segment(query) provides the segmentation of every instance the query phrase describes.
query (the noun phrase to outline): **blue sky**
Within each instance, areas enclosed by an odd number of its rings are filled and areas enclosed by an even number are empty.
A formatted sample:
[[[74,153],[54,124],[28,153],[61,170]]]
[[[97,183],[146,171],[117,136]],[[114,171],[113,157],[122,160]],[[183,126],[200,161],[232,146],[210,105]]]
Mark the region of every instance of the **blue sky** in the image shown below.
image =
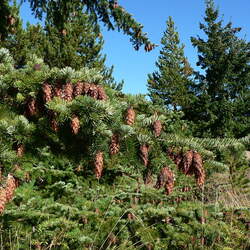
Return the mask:
[[[197,54],[190,41],[191,36],[203,35],[199,29],[199,22],[203,21],[205,7],[204,0],[119,0],[118,3],[124,7],[129,13],[133,14],[136,20],[144,25],[144,31],[147,32],[152,42],[160,45],[160,41],[166,26],[166,21],[168,16],[172,16],[180,36],[181,42],[185,43],[185,54],[194,68],[197,60]],[[103,27],[103,34],[105,42],[103,53],[107,55],[107,65],[115,65],[114,76],[117,81],[124,79],[124,92],[136,94],[139,93],[147,93],[147,74],[155,70],[155,63],[159,55],[160,46],[148,54],[142,49],[139,51],[135,51],[127,36],[115,31],[108,31]],[[220,11],[220,15],[226,22],[231,21],[235,27],[243,27],[240,36],[250,40],[250,0],[215,0],[216,6],[218,6]],[[27,3],[21,8],[21,15],[25,22],[29,21],[32,23],[37,23],[31,15]]]

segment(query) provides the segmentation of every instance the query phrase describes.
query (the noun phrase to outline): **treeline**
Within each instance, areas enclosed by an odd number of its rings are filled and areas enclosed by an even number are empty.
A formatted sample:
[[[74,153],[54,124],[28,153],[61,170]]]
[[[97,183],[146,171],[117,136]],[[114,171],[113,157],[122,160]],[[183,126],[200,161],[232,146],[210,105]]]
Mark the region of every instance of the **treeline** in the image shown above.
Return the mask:
[[[161,40],[162,46],[158,60],[156,63],[157,70],[148,76],[148,88],[152,102],[164,105],[171,109],[184,111],[184,119],[189,121],[194,135],[204,137],[208,136],[217,137],[240,137],[249,134],[250,114],[250,43],[237,35],[242,28],[235,28],[231,22],[223,25],[223,21],[219,16],[219,11],[215,8],[213,0],[206,1],[206,10],[204,19],[204,23],[200,23],[200,28],[203,32],[204,36],[191,37],[192,45],[197,49],[198,55],[197,68],[193,70],[184,54],[184,45],[180,43],[179,35],[171,17],[167,20],[167,28]]]

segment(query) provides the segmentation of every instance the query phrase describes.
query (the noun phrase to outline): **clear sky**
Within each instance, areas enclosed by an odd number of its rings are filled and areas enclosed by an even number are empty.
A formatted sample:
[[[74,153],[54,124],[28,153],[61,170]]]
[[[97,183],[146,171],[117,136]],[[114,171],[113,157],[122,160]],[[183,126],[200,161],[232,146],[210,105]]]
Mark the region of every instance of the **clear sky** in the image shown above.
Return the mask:
[[[182,42],[185,44],[185,54],[194,68],[197,60],[197,54],[190,41],[191,36],[203,35],[199,29],[199,22],[203,21],[205,7],[204,0],[119,0],[118,3],[124,7],[129,13],[133,14],[136,20],[144,25],[144,31],[147,32],[152,42],[160,45],[160,41],[166,26],[166,22],[168,16],[172,16],[174,20]],[[103,27],[103,33],[105,44],[103,53],[107,55],[107,65],[115,65],[114,76],[117,81],[124,79],[124,92],[129,93],[147,93],[147,74],[155,71],[155,63],[159,54],[160,46],[148,54],[142,49],[139,51],[135,51],[130,43],[129,38],[120,32],[108,31]],[[250,40],[250,0],[215,0],[216,6],[218,6],[220,11],[220,15],[226,22],[231,21],[235,27],[243,27],[240,36]],[[21,15],[25,22],[29,20],[32,24],[36,22],[30,13],[27,3],[21,8]]]

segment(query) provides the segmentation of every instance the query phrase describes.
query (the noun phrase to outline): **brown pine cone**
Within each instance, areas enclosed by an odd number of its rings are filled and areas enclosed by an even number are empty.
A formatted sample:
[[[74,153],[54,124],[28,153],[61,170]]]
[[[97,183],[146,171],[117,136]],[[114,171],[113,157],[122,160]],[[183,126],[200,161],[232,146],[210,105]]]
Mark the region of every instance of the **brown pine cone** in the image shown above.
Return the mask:
[[[135,121],[135,115],[136,117],[134,109],[131,107],[127,109],[126,118],[125,116],[126,124],[129,125],[133,125]]]
[[[83,83],[81,82],[77,82],[77,83],[74,87],[74,93],[73,91],[74,97],[81,95],[83,92]]]
[[[52,89],[51,85],[47,84],[49,83],[44,83],[42,88],[43,90],[43,99],[45,103],[46,103],[52,100]]]
[[[5,206],[7,202],[6,192],[5,188],[0,188],[0,214],[3,213],[3,212],[5,208]]]
[[[5,192],[6,190],[6,201],[8,202],[13,199],[15,189],[17,188],[17,183],[14,177],[10,174],[9,173],[7,178]]]
[[[56,120],[56,119],[53,118],[53,120],[52,118],[50,122],[51,128],[54,132],[58,132],[59,128],[58,123]]]
[[[118,153],[120,149],[119,135],[117,134],[113,134],[112,136],[110,145],[109,149],[110,155],[113,155]]]
[[[90,89],[90,84],[88,83],[84,83],[83,86],[83,94],[87,95]]]
[[[97,86],[98,94],[98,100],[105,100],[103,101],[107,100],[107,96],[105,91],[103,87],[104,86],[99,85]]]
[[[96,154],[94,163],[95,167],[95,174],[97,179],[100,179],[102,175],[104,164],[103,156],[103,152],[99,151],[100,152],[96,152],[98,153]]]
[[[154,133],[156,137],[160,136],[162,129],[162,125],[160,120],[156,120],[153,124],[153,127]]]
[[[73,117],[71,121],[71,125],[72,133],[76,135],[77,134],[78,134],[80,127],[80,121],[78,117],[77,116],[73,116]]]
[[[140,156],[143,162],[144,166],[147,166],[148,164],[148,158],[149,150],[149,146],[145,144],[144,144],[140,146]]]
[[[25,149],[24,145],[21,143],[19,144],[17,144],[16,149],[16,153],[18,157],[23,157]]]
[[[27,105],[27,109],[26,112],[28,116],[33,116],[37,114],[37,106],[36,99],[34,98],[30,98],[28,101]]]
[[[68,82],[70,83],[66,83],[64,86],[63,91],[64,99],[67,101],[72,101],[73,97],[73,87],[72,83]]]
[[[190,175],[191,171],[189,171],[190,167],[191,167],[193,162],[193,158],[194,152],[191,150],[187,151],[184,155],[182,164],[181,168],[183,172],[183,173],[187,175],[189,173]]]
[[[168,196],[171,192],[172,193],[174,186],[174,176],[172,172],[168,167],[164,167],[159,174],[157,180],[155,187],[155,188],[160,189],[161,187],[165,187],[165,191]]]
[[[180,169],[183,161],[183,156],[181,152],[177,154],[176,153],[174,160],[174,162]]]
[[[93,84],[90,84],[90,89],[89,87],[88,95],[95,99],[99,98],[98,97],[98,92],[97,85]]]
[[[193,165],[192,163],[194,173],[195,175],[196,181],[198,186],[203,186],[205,182],[205,172],[203,164],[203,161],[201,156],[198,152],[194,152],[193,155]]]
[[[57,84],[54,89],[54,96],[56,97],[63,98],[63,93],[62,86],[59,84]]]

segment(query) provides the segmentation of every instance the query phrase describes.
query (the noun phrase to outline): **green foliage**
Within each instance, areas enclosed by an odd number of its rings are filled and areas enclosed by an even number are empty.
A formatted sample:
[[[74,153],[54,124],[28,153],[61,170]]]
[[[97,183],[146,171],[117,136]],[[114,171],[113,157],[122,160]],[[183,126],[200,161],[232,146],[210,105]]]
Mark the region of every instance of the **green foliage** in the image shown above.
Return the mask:
[[[192,70],[187,60],[184,55],[184,45],[182,44],[180,45],[179,35],[176,29],[174,22],[170,16],[167,22],[167,28],[162,38],[161,43],[163,47],[160,52],[160,55],[156,64],[158,71],[154,72],[153,74],[149,75],[148,84],[149,95],[153,102],[153,103],[160,104],[167,106],[168,108],[181,109],[184,107],[189,107],[191,95],[188,86],[190,85],[191,79]]]
[[[146,34],[142,32],[143,26],[139,23],[121,6],[114,0],[95,0],[91,1],[87,0],[81,1],[74,1],[74,3],[71,1],[59,1],[57,2],[49,0],[28,0],[30,4],[32,10],[37,16],[41,18],[44,13],[47,20],[53,21],[56,27],[61,31],[67,23],[70,16],[76,11],[85,13],[85,9],[90,14],[92,18],[95,23],[101,21],[108,29],[122,31],[127,35],[131,36],[131,41],[135,49],[139,49],[140,46],[145,45],[145,51],[151,50],[149,46],[154,46],[149,40]]]
[[[49,68],[39,58],[32,56],[25,67],[16,70],[12,65],[13,61],[6,50],[1,49],[0,54],[6,54],[0,60],[1,78],[1,86],[6,86],[1,90],[0,129],[0,151],[1,187],[5,187],[6,176],[11,173],[19,183],[12,201],[8,203],[0,217],[0,245],[5,249],[26,249],[33,248],[48,249],[119,249],[130,248],[179,249],[184,248],[213,249],[249,247],[250,243],[245,229],[249,211],[242,206],[236,210],[227,210],[221,205],[210,203],[210,195],[205,191],[214,188],[214,172],[228,172],[231,168],[235,172],[242,169],[242,161],[237,158],[243,143],[249,143],[247,137],[241,140],[219,139],[201,139],[188,136],[187,125],[181,119],[183,112],[167,110],[150,102],[142,95],[135,96],[123,94],[107,86],[104,87],[108,100],[98,100],[87,95],[79,95],[70,102],[55,96],[46,104],[42,97],[42,87],[45,81],[53,87],[59,84],[72,83],[73,87],[78,81],[103,85],[104,78],[98,70],[85,68],[78,70],[70,68]],[[171,147],[177,152],[185,152],[190,149],[198,151],[202,154],[206,173],[206,183],[204,188],[197,187],[194,178],[183,174],[169,157],[166,150]],[[174,191],[169,195],[165,195],[164,188],[156,189],[155,183],[160,170],[167,165],[172,171],[175,178]],[[103,176],[96,180],[94,173],[95,166],[94,157],[98,151],[103,151],[104,159]],[[119,134],[120,151],[116,154],[109,155],[109,146],[113,133]],[[31,97],[36,98],[39,108],[34,116],[27,115],[27,101]],[[145,143],[149,145],[149,165],[145,167],[140,157],[140,146]],[[132,106],[136,112],[136,118],[134,124],[130,126],[125,124],[126,109]],[[80,128],[77,134],[72,133],[70,124],[73,115],[78,115]],[[162,121],[163,130],[158,138],[153,131],[153,125],[156,120]],[[25,144],[25,152],[22,158],[16,155],[15,143]],[[53,113],[60,129],[56,132],[50,128],[50,113]],[[151,174],[152,182],[144,183],[146,174]],[[33,66],[38,61],[42,68],[37,71]],[[233,142],[234,149],[227,147]],[[239,175],[233,176],[235,183]]]
[[[214,6],[214,0],[207,1],[206,14],[204,19],[205,23],[200,23],[200,29],[205,33],[206,38],[197,37],[199,38],[191,37],[192,45],[198,50],[198,59],[197,66],[200,66],[201,71],[195,73],[196,77],[196,84],[192,85],[193,92],[196,97],[193,101],[190,108],[184,110],[187,119],[193,122],[195,136],[216,137],[239,137],[246,136],[249,131],[249,101],[249,84],[250,74],[249,65],[250,59],[249,55],[250,43],[236,36],[242,28],[234,28],[231,22],[223,26],[223,21],[219,20],[219,12]]]

